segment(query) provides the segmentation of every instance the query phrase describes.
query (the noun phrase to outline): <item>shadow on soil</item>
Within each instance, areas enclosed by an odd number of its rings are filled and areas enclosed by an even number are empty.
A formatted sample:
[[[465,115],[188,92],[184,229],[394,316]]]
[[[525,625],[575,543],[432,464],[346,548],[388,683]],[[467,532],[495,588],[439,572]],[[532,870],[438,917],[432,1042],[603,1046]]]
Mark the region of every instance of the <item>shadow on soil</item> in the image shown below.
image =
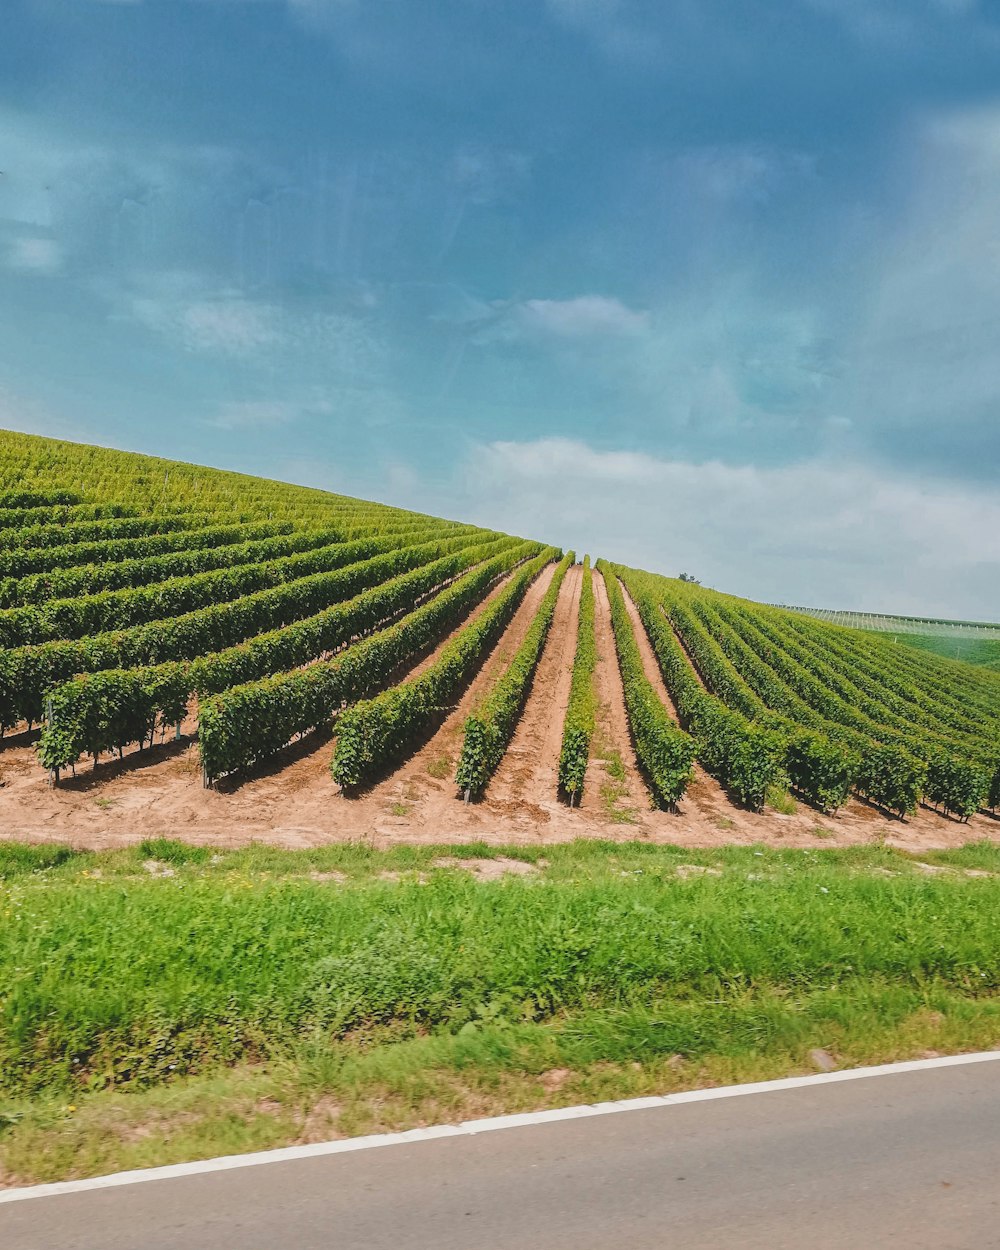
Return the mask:
[[[136,747],[119,758],[99,760],[96,767],[84,763],[78,764],[76,772],[63,770],[60,775],[59,788],[71,791],[86,792],[126,773],[137,772],[183,754],[195,740],[195,735],[189,734],[142,749]]]

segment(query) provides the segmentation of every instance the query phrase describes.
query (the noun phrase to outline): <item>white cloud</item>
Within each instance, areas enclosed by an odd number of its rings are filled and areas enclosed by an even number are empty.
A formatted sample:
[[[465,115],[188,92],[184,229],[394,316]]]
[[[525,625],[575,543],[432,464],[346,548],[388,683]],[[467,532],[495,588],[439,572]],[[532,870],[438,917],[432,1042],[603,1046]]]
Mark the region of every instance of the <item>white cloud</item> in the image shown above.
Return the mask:
[[[634,335],[643,333],[648,326],[648,313],[631,309],[618,299],[597,295],[588,295],[566,300],[530,299],[521,306],[521,318],[529,328],[536,328],[559,336]]]
[[[245,354],[280,343],[282,336],[278,326],[279,311],[269,305],[256,303],[243,297],[224,296],[218,299],[192,303],[180,311],[180,330],[186,345],[201,350]]]
[[[885,475],[866,465],[815,461],[782,467],[736,467],[716,462],[696,464],[629,451],[597,449],[581,441],[554,438],[522,442],[503,441],[478,446],[462,468],[449,505],[451,514],[668,574],[688,570],[719,589],[767,601],[1000,619],[1000,499],[992,492]]]
[[[592,294],[564,299],[533,298],[511,302],[499,300],[489,303],[472,298],[458,288],[437,287],[426,292],[432,319],[470,327],[473,342],[481,346],[494,343],[522,343],[593,347],[605,342],[639,341],[646,335],[652,324],[648,310],[631,308],[616,297]]]
[[[277,322],[277,311],[267,305],[260,305],[242,297],[224,294],[217,298],[186,303],[148,297],[134,297],[130,303],[130,311],[133,318],[150,329],[176,339],[188,350],[238,355],[246,355],[280,343],[282,337]]]
[[[255,300],[234,289],[213,289],[210,281],[201,275],[181,272],[143,274],[126,295],[110,290],[109,296],[124,309],[126,315],[149,329],[172,339],[190,351],[247,356],[281,344],[285,339],[281,308]]]
[[[59,270],[62,264],[62,255],[60,247],[53,239],[39,236],[23,236],[14,240],[9,246],[7,256],[7,265],[12,269],[43,274],[50,274]]]
[[[529,337],[536,337],[540,334],[563,338],[628,337],[644,334],[649,324],[649,314],[645,311],[632,309],[616,298],[599,295],[585,295],[565,300],[531,299],[514,306],[512,311],[521,332]]]
[[[316,387],[297,393],[275,397],[223,401],[207,423],[216,428],[226,430],[260,430],[286,426],[312,418],[332,416],[336,412],[335,396],[324,392],[322,388]]]
[[[495,441],[477,453],[479,460],[504,479],[525,483],[548,484],[554,478],[583,479],[590,482],[621,484],[650,483],[658,479],[662,465],[646,453],[623,451],[599,451],[582,442],[563,438],[548,438],[530,442]]]

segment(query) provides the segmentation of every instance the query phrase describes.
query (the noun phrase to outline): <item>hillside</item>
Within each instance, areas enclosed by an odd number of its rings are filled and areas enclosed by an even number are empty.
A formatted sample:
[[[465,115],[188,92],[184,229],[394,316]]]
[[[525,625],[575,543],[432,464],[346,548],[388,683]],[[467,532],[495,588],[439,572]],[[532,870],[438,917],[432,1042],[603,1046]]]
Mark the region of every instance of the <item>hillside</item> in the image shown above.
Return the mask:
[[[162,833],[204,840],[274,837],[291,845],[344,837],[525,839],[632,835],[691,842],[898,838],[936,846],[998,831],[990,811],[1000,802],[1000,674],[962,665],[893,641],[598,560],[595,568],[542,543],[324,492],[126,453],[0,432],[0,814],[5,832],[102,844]]]

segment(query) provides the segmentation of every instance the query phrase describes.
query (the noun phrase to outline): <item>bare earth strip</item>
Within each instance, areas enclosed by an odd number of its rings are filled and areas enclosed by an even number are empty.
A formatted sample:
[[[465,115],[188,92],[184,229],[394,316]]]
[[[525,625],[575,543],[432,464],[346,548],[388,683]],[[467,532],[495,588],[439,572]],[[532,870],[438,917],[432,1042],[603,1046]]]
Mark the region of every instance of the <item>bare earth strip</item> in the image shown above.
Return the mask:
[[[623,829],[639,823],[644,813],[650,810],[650,797],[641,776],[631,739],[610,614],[610,607],[603,577],[595,571],[593,578],[596,650],[595,681],[598,706],[594,739],[584,783],[581,812],[605,820],[615,819],[611,813],[617,813]],[[620,765],[617,778],[608,769],[612,759]]]
[[[263,841],[292,848],[343,840],[363,840],[382,846],[395,842],[520,844],[566,841],[578,837],[648,840],[696,847],[756,842],[795,847],[818,847],[880,842],[910,850],[941,848],[981,839],[1000,841],[1000,821],[981,814],[965,825],[924,808],[906,822],[896,821],[854,799],[836,816],[824,816],[801,803],[793,815],[747,813],[730,803],[716,782],[700,770],[678,814],[652,810],[632,750],[603,581],[595,575],[596,679],[600,711],[582,807],[570,809],[555,796],[555,769],[575,646],[580,570],[569,573],[513,748],[482,803],[464,805],[452,780],[464,719],[523,638],[552,575],[551,565],[535,583],[505,634],[459,704],[430,742],[406,764],[360,799],[340,798],[328,772],[333,743],[320,735],[288,750],[277,767],[226,792],[202,789],[196,744],[190,740],[156,749],[120,768],[110,767],[53,791],[24,738],[0,750],[0,839],[29,839],[97,848],[128,844],[150,836],[176,837],[195,843],[231,846]],[[647,672],[671,708],[644,630],[635,629]]]
[[[582,581],[582,566],[574,566],[567,573],[562,586],[548,637],[536,670],[529,695],[508,750],[487,790],[486,801],[491,812],[506,814],[527,829],[548,823],[564,809],[558,798],[558,769],[564,722],[570,694]]]

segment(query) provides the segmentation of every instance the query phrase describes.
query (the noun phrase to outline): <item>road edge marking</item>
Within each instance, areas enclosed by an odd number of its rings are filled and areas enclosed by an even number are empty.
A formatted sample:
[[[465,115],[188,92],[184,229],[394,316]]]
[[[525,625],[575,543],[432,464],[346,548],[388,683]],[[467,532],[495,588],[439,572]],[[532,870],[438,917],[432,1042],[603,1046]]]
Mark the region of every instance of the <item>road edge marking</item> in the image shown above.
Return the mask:
[[[0,1190],[1,1204],[184,1177],[459,1136],[475,1136],[482,1133],[569,1120],[686,1104],[885,1076],[1000,1060],[1000,1050],[995,1050],[861,1067],[746,1084],[698,1089],[668,1094],[514,1114],[408,1130],[287,1147],[143,1169],[136,1169],[90,1178]]]

